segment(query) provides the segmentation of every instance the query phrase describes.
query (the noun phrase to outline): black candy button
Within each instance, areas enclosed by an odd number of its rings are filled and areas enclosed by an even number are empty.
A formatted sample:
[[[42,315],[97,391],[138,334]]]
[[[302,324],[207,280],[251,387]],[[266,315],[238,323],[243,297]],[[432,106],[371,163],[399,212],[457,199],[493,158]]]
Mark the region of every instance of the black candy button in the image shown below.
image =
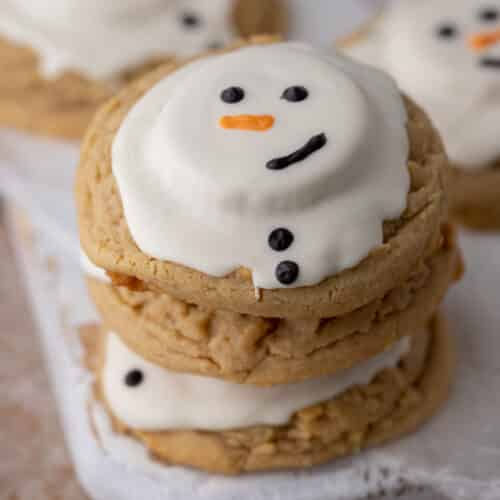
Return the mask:
[[[130,370],[126,375],[124,381],[127,386],[132,387],[137,387],[143,382],[144,378],[143,372],[139,370]]]
[[[294,240],[294,236],[291,231],[285,228],[279,228],[272,231],[268,239],[269,246],[275,251],[280,252],[287,250],[292,244]]]
[[[229,87],[222,91],[221,96],[222,101],[229,104],[234,104],[242,101],[245,95],[244,91],[241,87],[233,86],[234,87]]]
[[[277,266],[276,271],[276,277],[279,282],[284,285],[290,285],[294,283],[297,279],[299,275],[299,268],[298,264],[292,261],[283,261]]]

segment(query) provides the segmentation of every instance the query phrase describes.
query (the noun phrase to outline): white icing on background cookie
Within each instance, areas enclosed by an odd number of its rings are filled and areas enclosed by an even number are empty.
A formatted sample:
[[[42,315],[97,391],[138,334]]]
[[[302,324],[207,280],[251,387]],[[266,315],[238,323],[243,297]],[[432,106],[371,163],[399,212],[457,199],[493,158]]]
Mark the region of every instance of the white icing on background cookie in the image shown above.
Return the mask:
[[[48,77],[54,77],[66,70],[77,70],[92,78],[101,79],[113,77],[123,70],[136,67],[155,57],[170,55],[191,55],[215,45],[224,45],[234,36],[231,15],[234,0],[2,0],[0,4],[0,34],[18,43],[34,48],[40,55],[41,71]]]
[[[349,54],[365,62],[384,68],[395,77],[403,90],[408,93],[429,112],[442,135],[451,159],[462,166],[470,168],[484,166],[500,158],[500,0],[400,0],[387,10],[379,21],[375,22],[363,41],[348,48]]]
[[[187,65],[160,82],[139,101],[122,124],[113,146],[113,172],[118,184],[128,225],[135,241],[142,251],[158,259],[176,262],[214,276],[224,276],[241,266],[251,269],[255,286],[261,288],[314,285],[342,270],[358,264],[375,247],[383,242],[382,221],[399,217],[405,207],[409,188],[407,119],[403,103],[394,82],[381,73],[337,55],[328,55],[312,48],[295,44],[277,44],[244,48],[225,55],[208,58]]]
[[[283,385],[266,388],[237,384],[206,377],[170,372],[141,358],[127,347],[116,334],[110,333],[107,338],[105,364],[101,379],[104,397],[114,415],[132,429],[156,431],[175,429],[194,429],[214,431],[260,425],[282,425],[287,423],[295,412],[321,402],[332,399],[354,386],[368,384],[379,373],[385,369],[395,367],[410,350],[411,340],[407,337],[398,342],[385,352],[336,375],[295,384]]]

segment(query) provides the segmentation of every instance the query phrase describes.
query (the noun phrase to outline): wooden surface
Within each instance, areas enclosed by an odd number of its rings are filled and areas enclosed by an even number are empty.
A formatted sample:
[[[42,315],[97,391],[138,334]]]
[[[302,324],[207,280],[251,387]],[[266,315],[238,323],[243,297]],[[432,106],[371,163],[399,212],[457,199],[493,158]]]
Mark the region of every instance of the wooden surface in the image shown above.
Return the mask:
[[[54,402],[48,381],[25,294],[18,280],[18,272],[1,213],[0,207],[0,430],[0,500],[84,500],[86,497],[78,485],[65,448]]]

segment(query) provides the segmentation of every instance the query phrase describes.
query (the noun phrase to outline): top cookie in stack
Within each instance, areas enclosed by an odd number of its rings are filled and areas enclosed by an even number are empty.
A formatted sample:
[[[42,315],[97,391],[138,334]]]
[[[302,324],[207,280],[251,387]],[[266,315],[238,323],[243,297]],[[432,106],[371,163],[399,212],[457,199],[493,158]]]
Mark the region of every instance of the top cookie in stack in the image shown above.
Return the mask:
[[[109,272],[116,284],[157,293],[154,300],[166,300],[162,294],[211,310],[222,310],[262,317],[315,321],[322,317],[349,320],[355,332],[391,313],[416,313],[424,323],[435,311],[453,275],[456,255],[447,247],[443,233],[446,216],[443,175],[447,163],[439,138],[423,113],[412,102],[398,98],[394,84],[383,75],[336,56],[330,59],[293,45],[268,45],[235,49],[227,55],[200,59],[178,68],[163,68],[129,87],[100,111],[85,139],[77,184],[82,246],[92,262]],[[272,69],[277,56],[290,63],[273,82]],[[285,169],[268,168],[277,158],[296,158]],[[228,73],[223,67],[234,60],[235,69]],[[331,321],[319,326],[329,332]]]
[[[395,413],[430,364],[434,336],[428,327],[450,285],[461,273],[461,260],[447,218],[444,174],[448,164],[439,137],[422,111],[398,92],[394,83],[386,75],[333,53],[327,54],[304,45],[277,43],[261,38],[175,66],[163,67],[129,86],[99,111],[84,140],[76,187],[82,247],[92,262],[109,276],[88,275],[91,293],[103,317],[111,343],[99,353],[100,394],[122,430],[131,426],[159,457],[212,470],[226,470],[187,452],[171,455],[177,447],[159,443],[119,411],[121,388],[107,382],[125,359],[146,359],[157,380],[180,372],[218,379],[219,384],[258,386],[257,399],[271,386],[291,386],[322,377],[330,380],[393,352],[392,369],[407,355],[418,360],[411,376],[383,384],[382,398],[394,394],[378,421]],[[213,441],[235,471],[310,465],[356,449],[328,441],[332,434],[324,431],[325,443],[291,446],[302,458],[290,461],[286,444],[278,445],[281,458],[248,466],[232,463],[233,444],[208,422],[202,430],[214,432]],[[355,434],[367,435],[371,422],[351,417],[348,427]],[[247,419],[239,443],[247,451],[256,444]],[[207,439],[188,426],[190,447]],[[284,436],[296,432],[285,418]],[[181,436],[165,423],[169,438]]]
[[[322,68],[314,68],[304,77],[302,63],[308,64],[308,50],[296,48],[293,57],[303,57],[279,80],[292,82],[289,88],[266,90],[264,83],[246,80],[259,78],[262,51],[276,57],[283,46],[269,48],[257,47],[177,67],[163,68],[129,87],[100,111],[85,140],[77,186],[82,244],[92,261],[113,274],[117,283],[169,293],[181,299],[209,307],[262,316],[310,318],[338,316],[365,305],[405,283],[425,259],[433,255],[442,243],[441,228],[446,215],[442,175],[446,161],[439,138],[423,113],[411,101],[398,99],[393,84],[380,74],[359,65],[351,69],[348,62],[336,56],[345,95],[340,100],[337,80],[317,93],[292,81],[308,81],[320,87]],[[249,56],[248,67],[238,61],[238,75],[218,75],[223,64],[242,53]],[[287,168],[275,169],[276,158],[291,159]]]
[[[284,33],[286,24],[286,10],[279,0],[121,0],[117,1],[85,0],[8,0],[0,5],[0,67],[4,76],[0,82],[0,124],[66,138],[81,138],[97,107],[111,97],[117,87],[163,62],[225,45],[236,36],[247,36],[263,33]]]

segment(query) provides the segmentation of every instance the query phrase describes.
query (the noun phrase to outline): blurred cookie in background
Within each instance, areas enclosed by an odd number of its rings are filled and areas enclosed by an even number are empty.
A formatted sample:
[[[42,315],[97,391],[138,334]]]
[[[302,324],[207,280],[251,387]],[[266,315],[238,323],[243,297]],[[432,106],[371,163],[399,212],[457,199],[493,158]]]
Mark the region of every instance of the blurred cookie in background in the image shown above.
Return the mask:
[[[500,1],[493,0],[489,2],[465,0],[402,0],[390,4],[361,29],[340,43],[349,55],[370,64],[383,68],[394,76],[402,89],[410,95],[429,112],[444,141],[452,166],[449,177],[450,201],[454,216],[465,225],[478,229],[500,229],[500,144],[497,133],[500,120]]]
[[[96,0],[57,0],[33,2],[29,0],[9,0],[0,6],[0,66],[3,76],[0,86],[0,124],[47,135],[71,139],[80,138],[97,107],[108,98],[125,82],[177,56],[191,56],[201,51],[220,48],[235,38],[262,33],[283,33],[286,26],[285,8],[280,0],[123,0],[119,2],[104,2]]]

